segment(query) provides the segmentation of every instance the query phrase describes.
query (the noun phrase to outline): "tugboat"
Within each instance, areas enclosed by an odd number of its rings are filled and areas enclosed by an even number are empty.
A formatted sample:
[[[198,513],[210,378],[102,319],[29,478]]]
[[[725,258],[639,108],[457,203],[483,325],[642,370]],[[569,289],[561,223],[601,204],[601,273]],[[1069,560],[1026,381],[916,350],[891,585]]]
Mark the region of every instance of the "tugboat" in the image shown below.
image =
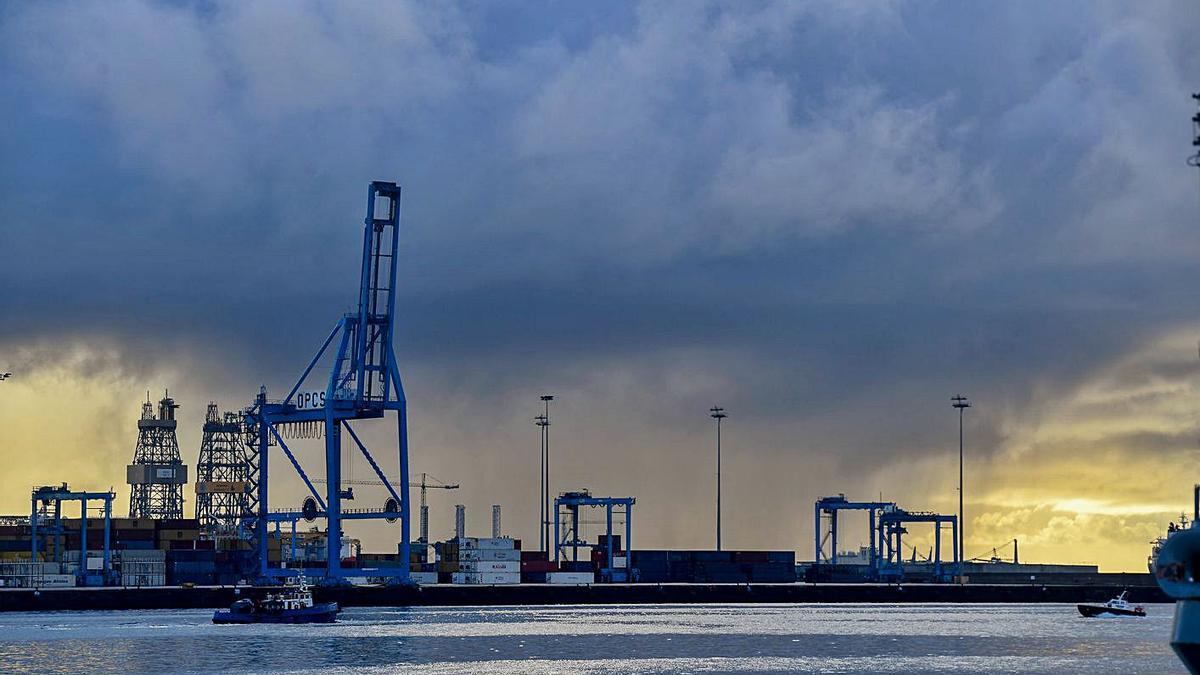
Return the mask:
[[[1131,605],[1124,599],[1127,592],[1123,591],[1118,597],[1101,604],[1081,604],[1077,605],[1078,610],[1083,617],[1116,616],[1132,616],[1143,617],[1147,614],[1141,605]]]
[[[337,603],[314,603],[312,594],[305,577],[301,576],[294,581],[288,580],[282,592],[268,595],[258,602],[250,599],[241,599],[233,603],[229,610],[219,610],[214,613],[212,620],[214,624],[286,623],[292,624],[313,623],[331,623],[336,621],[336,615],[340,611]]]

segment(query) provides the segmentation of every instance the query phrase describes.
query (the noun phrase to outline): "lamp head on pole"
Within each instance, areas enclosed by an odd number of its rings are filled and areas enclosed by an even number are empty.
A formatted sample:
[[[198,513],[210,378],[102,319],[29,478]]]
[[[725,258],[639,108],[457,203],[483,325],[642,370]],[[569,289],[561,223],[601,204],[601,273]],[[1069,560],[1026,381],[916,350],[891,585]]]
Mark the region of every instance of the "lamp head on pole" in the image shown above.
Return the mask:
[[[544,427],[549,425],[549,421],[546,415],[537,415],[534,419],[536,425]]]
[[[554,400],[554,396],[552,395],[542,395],[541,397],[540,395],[540,400],[545,401],[550,401]]]
[[[714,406],[715,407],[710,408],[710,417],[719,420],[727,417],[727,414],[725,413],[723,408]]]
[[[966,396],[956,395],[951,397],[952,407],[959,409],[969,408],[971,405]]]

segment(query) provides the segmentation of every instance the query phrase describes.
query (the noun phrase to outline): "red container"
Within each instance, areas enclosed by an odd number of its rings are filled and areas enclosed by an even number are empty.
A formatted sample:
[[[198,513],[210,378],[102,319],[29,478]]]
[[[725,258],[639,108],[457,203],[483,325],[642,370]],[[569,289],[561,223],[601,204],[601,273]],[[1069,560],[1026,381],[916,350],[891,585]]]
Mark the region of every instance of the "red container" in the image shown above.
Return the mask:
[[[521,558],[522,562],[527,561],[544,561],[548,560],[548,553],[543,551],[521,551]]]
[[[553,572],[558,570],[558,566],[555,562],[542,560],[521,561],[521,573],[534,572],[541,572],[539,573]]]

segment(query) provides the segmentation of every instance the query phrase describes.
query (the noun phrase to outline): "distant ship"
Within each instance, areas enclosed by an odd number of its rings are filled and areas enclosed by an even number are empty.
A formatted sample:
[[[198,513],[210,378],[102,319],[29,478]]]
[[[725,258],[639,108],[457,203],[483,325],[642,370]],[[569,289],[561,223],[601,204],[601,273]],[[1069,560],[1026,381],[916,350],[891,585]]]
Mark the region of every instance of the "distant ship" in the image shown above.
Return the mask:
[[[1169,538],[1176,533],[1182,531],[1189,529],[1189,521],[1185,513],[1181,513],[1179,525],[1173,522],[1168,525],[1167,533],[1163,536],[1151,542],[1152,546],[1152,551],[1148,558],[1148,569],[1151,574],[1156,573],[1155,561],[1160,551]]]

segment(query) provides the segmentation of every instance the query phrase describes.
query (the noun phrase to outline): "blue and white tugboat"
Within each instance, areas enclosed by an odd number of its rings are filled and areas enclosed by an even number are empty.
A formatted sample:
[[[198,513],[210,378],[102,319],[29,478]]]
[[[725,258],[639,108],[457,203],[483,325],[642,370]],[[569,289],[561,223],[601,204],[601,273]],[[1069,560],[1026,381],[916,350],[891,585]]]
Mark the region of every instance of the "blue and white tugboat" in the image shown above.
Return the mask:
[[[1078,604],[1077,608],[1081,615],[1085,617],[1114,616],[1133,616],[1142,617],[1146,616],[1145,609],[1139,605],[1132,605],[1125,600],[1126,593],[1122,592],[1118,597],[1101,604]]]
[[[217,610],[213,616],[213,624],[285,623],[293,624],[312,623],[331,623],[335,621],[339,608],[337,603],[314,603],[312,593],[305,578],[301,576],[294,581],[289,579],[282,592],[268,595],[258,602],[250,599],[242,599],[233,603],[229,610]]]

